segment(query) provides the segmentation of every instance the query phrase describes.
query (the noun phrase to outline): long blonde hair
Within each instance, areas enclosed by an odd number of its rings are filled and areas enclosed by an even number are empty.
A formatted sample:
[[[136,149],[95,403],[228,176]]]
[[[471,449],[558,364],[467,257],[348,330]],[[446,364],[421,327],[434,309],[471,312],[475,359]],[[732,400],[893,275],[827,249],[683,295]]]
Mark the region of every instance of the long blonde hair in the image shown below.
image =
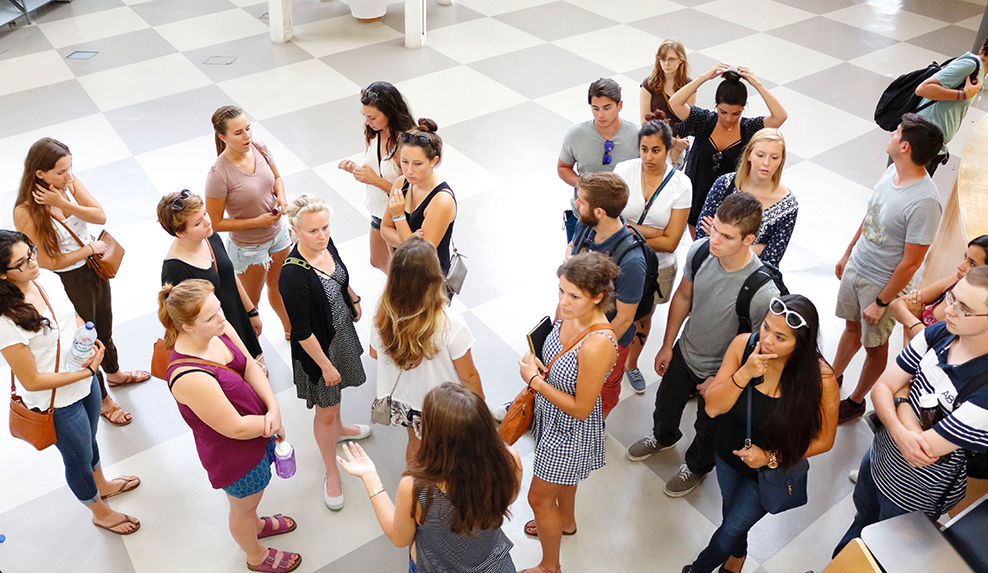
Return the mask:
[[[415,368],[425,359],[432,359],[440,351],[434,339],[438,329],[445,328],[445,309],[448,303],[443,276],[435,248],[431,243],[414,234],[402,243],[393,253],[389,275],[375,317],[375,324],[381,339],[382,351],[401,369]]]
[[[182,325],[189,325],[194,324],[208,296],[214,292],[214,288],[211,282],[201,279],[186,279],[177,285],[165,284],[158,292],[158,317],[160,322],[165,328],[164,343],[166,349],[172,349],[179,334]]]
[[[772,128],[763,128],[754,134],[746,146],[741,156],[737,170],[734,182],[735,187],[740,190],[750,176],[750,165],[749,158],[754,146],[758,143],[765,142],[775,142],[782,145],[782,154],[781,161],[776,172],[772,175],[773,189],[777,189],[780,184],[786,157],[786,146],[784,138],[782,134],[778,129]]]
[[[688,61],[684,46],[678,39],[672,38],[667,38],[661,44],[656,53],[654,67],[647,81],[647,86],[652,93],[665,94],[664,89],[666,78],[660,62],[663,54],[672,51],[679,57],[681,61],[674,78],[674,89],[677,91],[688,84]]]

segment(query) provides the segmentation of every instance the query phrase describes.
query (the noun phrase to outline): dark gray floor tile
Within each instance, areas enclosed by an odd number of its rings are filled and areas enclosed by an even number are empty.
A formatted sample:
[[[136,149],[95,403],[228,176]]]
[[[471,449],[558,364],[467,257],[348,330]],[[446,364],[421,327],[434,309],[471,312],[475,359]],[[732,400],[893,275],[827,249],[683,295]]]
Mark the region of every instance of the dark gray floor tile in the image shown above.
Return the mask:
[[[128,158],[76,173],[98,200],[103,208],[107,218],[109,228],[124,225],[133,220],[135,213],[146,214],[154,213],[161,195],[133,156]],[[125,367],[128,371],[133,368]]]
[[[230,97],[214,85],[204,87],[109,111],[104,115],[131,152],[136,155],[192,139],[213,132],[209,118],[218,107],[231,104]]]
[[[79,82],[75,79],[0,96],[0,110],[4,110],[0,116],[0,138],[29,131],[98,113],[99,109]]]
[[[617,24],[618,23],[563,1],[559,1],[495,16],[496,19],[501,21],[548,42],[596,30]],[[546,22],[551,22],[552,26],[547,26]]]
[[[846,61],[881,49],[897,43],[895,39],[856,28],[825,17],[815,17],[769,31],[768,34]]]
[[[788,83],[786,87],[842,110],[849,112],[869,121],[873,120],[875,108],[879,96],[889,84],[889,78],[848,63],[843,63]]]
[[[578,85],[588,84],[599,78],[613,75],[615,72],[552,44],[543,44],[472,63],[468,66],[531,99],[535,99]]]
[[[951,25],[907,40],[908,43],[918,46],[943,54],[958,56],[970,50],[976,41],[977,32],[959,26]],[[973,53],[977,54],[979,49],[974,49]]]
[[[809,159],[813,163],[828,169],[867,188],[872,189],[886,169],[888,157],[886,150],[891,135],[877,127],[873,130],[837,147]]]
[[[309,166],[319,166],[331,161],[362,152],[364,148],[363,137],[363,123],[358,96],[353,96],[264,120],[264,126]]]
[[[315,573],[351,573],[356,571],[397,572],[408,570],[409,552],[408,548],[397,548],[382,532],[382,535],[359,547],[328,565],[316,570]]]
[[[336,1],[328,2],[323,2],[319,0],[293,0],[293,7],[292,20],[294,25],[298,26],[322,20],[350,14],[349,6],[345,3]],[[245,7],[243,9],[266,24],[268,20],[268,2],[263,2]]]
[[[56,50],[64,58],[76,50],[86,50],[100,52],[89,60],[68,59],[63,60],[69,68],[78,77],[135,63],[177,52],[176,48],[162,37],[156,30],[150,28],[74,45]]]
[[[374,81],[383,80],[393,84],[422,75],[439,71],[460,65],[459,63],[426,45],[416,50],[410,50],[404,47],[403,37],[393,40],[374,44],[364,47],[325,56],[321,60],[359,86],[365,87]]]
[[[157,26],[222,11],[236,8],[237,6],[228,0],[155,0],[134,5],[131,9],[152,26]]]
[[[268,33],[249,37],[185,52],[185,56],[207,76],[216,83],[312,59],[310,54],[293,43],[278,44],[270,42]],[[208,65],[204,63],[212,56],[226,56],[237,58],[229,65]]]
[[[0,529],[6,536],[1,563],[6,572],[39,572],[98,571],[109,573],[134,573],[135,569],[122,538],[118,535],[106,532],[91,525],[92,514],[71,493],[65,486],[6,512],[0,515]]]
[[[631,23],[629,25],[661,38],[675,37],[681,41],[688,50],[699,50],[745,37],[757,32],[751,29],[708,14],[690,9],[686,9],[661,15]]]
[[[572,124],[566,119],[533,102],[527,102],[507,109],[492,113],[445,128],[442,134],[445,141],[491,172],[505,180],[509,181],[555,165],[562,136]],[[503,145],[492,145],[491,134],[502,134],[506,138]]]
[[[369,226],[369,221],[347,201],[322,179],[309,169],[285,177],[285,188],[288,196],[296,196],[305,193],[315,194],[321,197],[332,207],[333,213],[330,222],[332,236],[335,243],[339,244],[367,233]],[[375,308],[368,304],[367,309]]]
[[[29,26],[25,24],[20,24],[12,28],[5,26],[0,29],[0,60],[18,57],[48,50],[52,48],[51,44],[38,26]]]
[[[44,23],[51,22],[77,16],[94,13],[109,9],[125,6],[124,0],[88,0],[84,2],[54,2],[46,4],[30,14],[33,23]]]
[[[867,0],[775,0],[776,2],[817,14],[824,14],[865,2]]]
[[[984,13],[985,7],[961,0],[937,0],[933,2],[929,0],[905,0],[895,3],[901,5],[902,10],[925,16],[946,22],[955,23]]]
[[[426,24],[427,30],[433,30],[468,21],[483,18],[484,15],[456,2],[449,6],[440,6],[437,0],[428,0],[426,8]],[[404,34],[404,25],[405,19],[404,2],[389,5],[383,20],[384,24]]]

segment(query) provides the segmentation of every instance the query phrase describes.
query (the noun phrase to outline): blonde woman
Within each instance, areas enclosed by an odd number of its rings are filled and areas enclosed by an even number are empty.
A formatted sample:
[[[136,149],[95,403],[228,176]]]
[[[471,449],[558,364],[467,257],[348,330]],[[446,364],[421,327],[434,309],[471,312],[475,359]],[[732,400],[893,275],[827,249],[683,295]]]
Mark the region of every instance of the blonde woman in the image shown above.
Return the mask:
[[[462,315],[449,308],[443,276],[434,245],[414,234],[399,245],[393,254],[390,271],[378,308],[372,333],[370,355],[379,360],[377,371],[377,400],[391,396],[391,426],[405,426],[408,433],[407,460],[412,461],[421,444],[421,415],[425,394],[444,382],[459,382],[483,398],[480,376],[473,362],[471,350],[475,340]]]
[[[781,181],[786,155],[785,141],[779,129],[765,128],[755,133],[745,147],[737,172],[723,175],[715,181],[705,201],[696,235],[697,239],[708,236],[714,214],[726,196],[739,190],[747,192],[759,199],[763,208],[762,221],[751,248],[758,255],[760,260],[778,266],[787,248],[795,225],[798,212],[798,203],[794,195]]]
[[[336,460],[336,444],[340,441],[365,439],[372,433],[368,425],[343,426],[340,417],[341,389],[363,385],[366,379],[361,360],[363,349],[353,325],[361,316],[360,299],[349,284],[349,274],[330,236],[330,208],[319,196],[304,195],[290,202],[286,213],[297,242],[282,268],[278,285],[291,322],[291,348],[295,383],[298,397],[305,400],[308,408],[315,409],[313,430],[326,470],[323,494],[324,503],[330,510],[339,511],[344,507],[344,497]]]
[[[652,72],[641,84],[640,97],[640,122],[643,126],[648,121],[645,116],[656,111],[662,111],[668,119],[675,117],[669,107],[669,99],[679,90],[692,81],[688,76],[689,66],[685,48],[681,42],[674,38],[668,38],[662,42],[656,53],[655,62]],[[683,152],[688,146],[688,139],[674,137],[674,143],[669,149],[670,162],[681,168],[681,157],[685,159]],[[697,93],[693,93],[687,100],[687,105],[695,105]],[[672,135],[676,135],[674,123]]]

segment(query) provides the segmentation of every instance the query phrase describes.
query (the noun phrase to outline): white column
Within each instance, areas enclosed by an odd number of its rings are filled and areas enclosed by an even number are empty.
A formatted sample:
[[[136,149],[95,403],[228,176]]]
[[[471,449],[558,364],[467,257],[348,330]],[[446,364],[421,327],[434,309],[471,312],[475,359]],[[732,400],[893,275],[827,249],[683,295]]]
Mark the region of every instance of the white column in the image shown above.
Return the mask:
[[[292,17],[292,0],[268,0],[268,4],[269,8],[268,12],[271,42],[276,43],[286,43],[294,37]]]
[[[426,44],[426,7],[425,0],[405,0],[405,44],[406,48],[420,48]]]

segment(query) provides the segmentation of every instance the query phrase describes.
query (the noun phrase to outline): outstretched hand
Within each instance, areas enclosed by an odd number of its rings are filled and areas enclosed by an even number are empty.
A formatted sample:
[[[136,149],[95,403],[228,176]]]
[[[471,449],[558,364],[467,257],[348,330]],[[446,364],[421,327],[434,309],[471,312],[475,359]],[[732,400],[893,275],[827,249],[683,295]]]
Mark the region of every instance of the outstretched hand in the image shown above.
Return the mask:
[[[358,477],[363,478],[376,474],[376,466],[359,444],[351,441],[343,443],[342,447],[345,457],[337,456],[337,460],[341,467],[350,474]]]

